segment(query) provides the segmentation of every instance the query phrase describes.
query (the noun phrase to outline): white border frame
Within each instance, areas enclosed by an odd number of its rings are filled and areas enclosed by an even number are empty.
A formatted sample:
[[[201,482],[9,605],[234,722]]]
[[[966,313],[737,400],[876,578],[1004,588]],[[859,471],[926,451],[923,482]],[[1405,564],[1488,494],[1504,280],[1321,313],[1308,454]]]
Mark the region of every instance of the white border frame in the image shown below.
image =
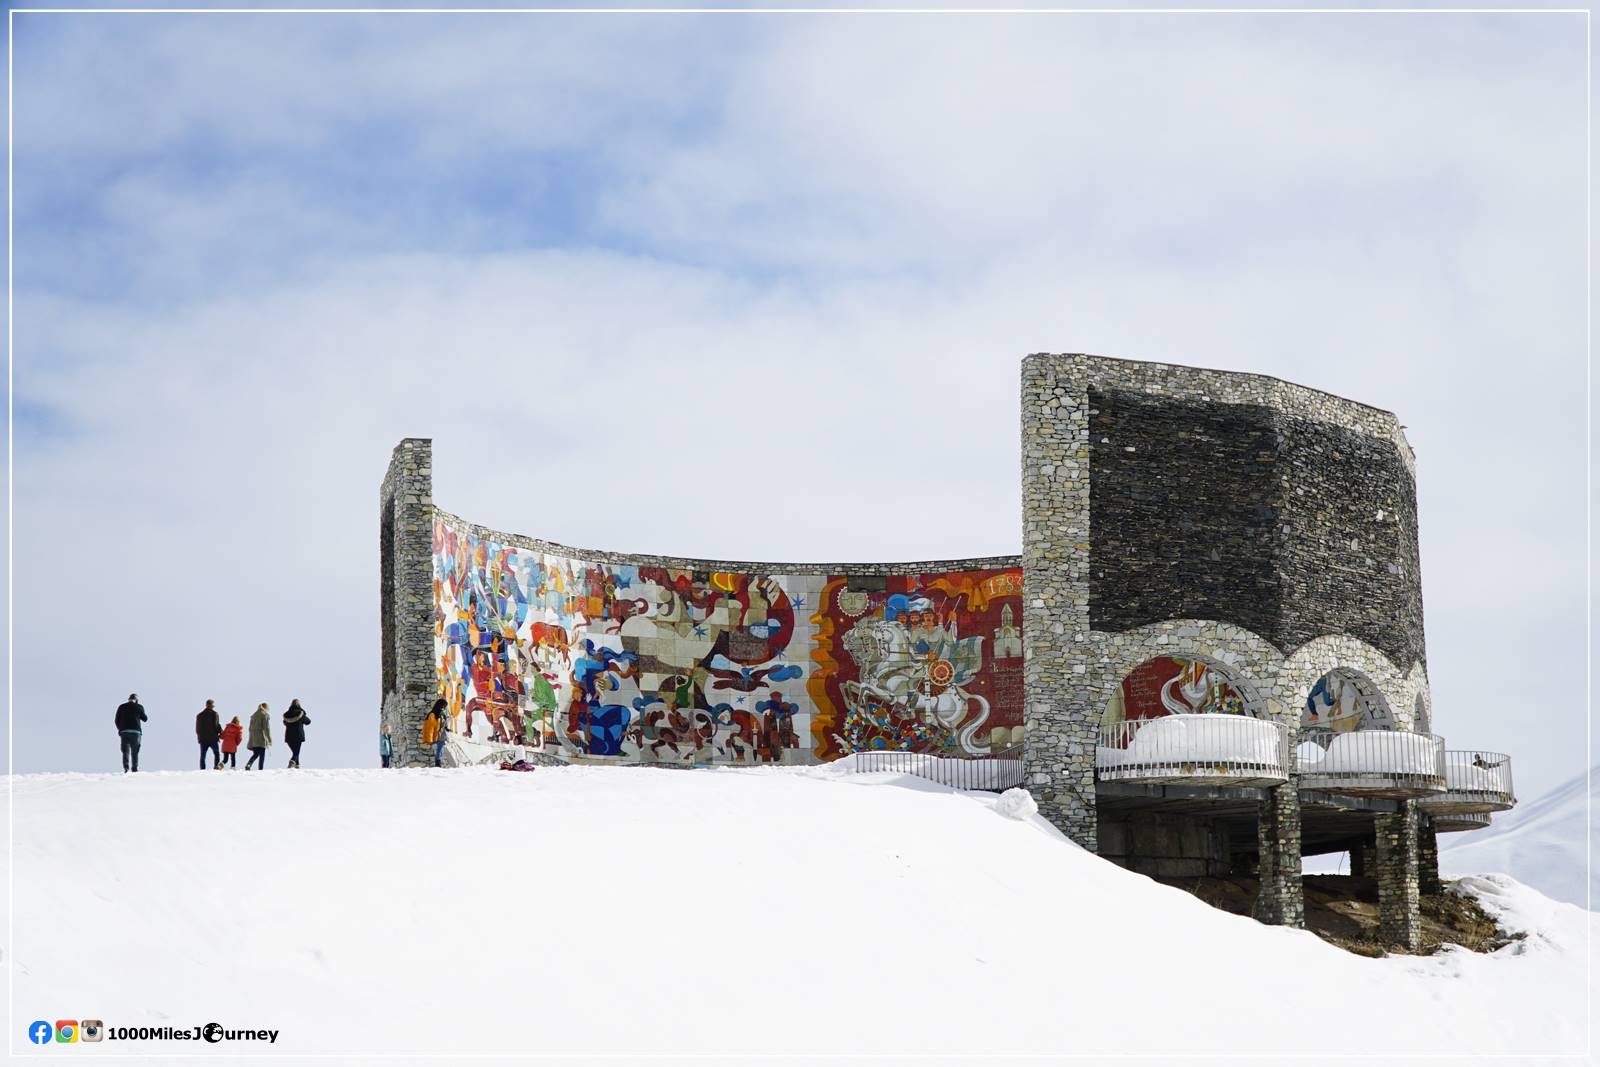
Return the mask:
[[[3,1047],[14,1057],[15,982],[14,631],[14,65],[15,16],[19,14],[124,15],[163,14],[330,14],[541,15],[582,14],[640,16],[691,14],[714,15],[1139,15],[1158,14],[1387,15],[1583,14],[1585,38],[1586,195],[1585,200],[1586,272],[1585,359],[1585,541],[1586,675],[1593,678],[1592,463],[1592,13],[1588,7],[1294,8],[1144,8],[911,8],[723,7],[599,8],[595,7],[505,8],[261,7],[65,8],[8,6],[7,13],[7,386],[7,664],[7,841],[8,857],[7,950],[7,1039]],[[177,1054],[166,1052],[96,1053],[114,1059],[245,1059],[652,1059],[677,1060],[820,1059],[927,1059],[921,1053],[657,1053],[641,1056],[617,1053],[572,1054],[568,1053],[232,1053],[205,1051]],[[1592,687],[1586,691],[1586,907],[1593,911],[1593,734]],[[970,1060],[1105,1059],[1150,1059],[1150,1053],[940,1053],[946,1058]],[[1189,1053],[1191,1059],[1263,1060],[1328,1059],[1322,1053]],[[1593,1054],[1593,921],[1588,924],[1585,1060]],[[1419,1054],[1367,1053],[1340,1059],[1505,1059],[1503,1054]],[[17,1058],[38,1058],[52,1054],[41,1050]]]

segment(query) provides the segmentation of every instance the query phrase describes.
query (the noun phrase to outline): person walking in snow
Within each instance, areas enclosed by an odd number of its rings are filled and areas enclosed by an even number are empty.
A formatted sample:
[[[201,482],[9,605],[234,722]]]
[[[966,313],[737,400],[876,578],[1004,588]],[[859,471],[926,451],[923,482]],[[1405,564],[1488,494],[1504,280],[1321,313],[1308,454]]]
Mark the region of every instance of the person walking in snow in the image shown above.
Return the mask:
[[[297,699],[293,699],[289,708],[284,715],[283,722],[285,729],[285,740],[291,751],[290,768],[298,768],[300,764],[300,753],[305,737],[304,727],[312,722]]]
[[[436,767],[441,767],[446,733],[444,715],[448,703],[442,698],[437,700],[425,718],[422,728],[422,744],[433,748]]]
[[[196,734],[200,749],[200,769],[206,769],[205,759],[208,750],[213,757],[213,769],[221,769],[221,759],[218,747],[222,732],[222,726],[219,713],[214,709],[214,700],[207,700],[205,706],[196,718]]]
[[[243,737],[243,730],[239,717],[235,715],[223,730],[221,737],[221,750],[223,758],[223,763],[233,769],[237,769],[237,751]]]
[[[385,722],[381,725],[380,742],[380,755],[383,768],[389,768],[391,764],[392,752],[392,746],[389,723]]]
[[[133,693],[117,710],[114,721],[120,737],[122,761],[124,772],[137,772],[139,752],[142,739],[142,723],[149,720],[145,710],[139,702],[137,694]]]
[[[261,703],[251,717],[248,732],[248,746],[251,752],[245,769],[251,769],[253,765],[258,769],[264,769],[266,750],[272,743],[270,732],[270,717],[267,703]]]

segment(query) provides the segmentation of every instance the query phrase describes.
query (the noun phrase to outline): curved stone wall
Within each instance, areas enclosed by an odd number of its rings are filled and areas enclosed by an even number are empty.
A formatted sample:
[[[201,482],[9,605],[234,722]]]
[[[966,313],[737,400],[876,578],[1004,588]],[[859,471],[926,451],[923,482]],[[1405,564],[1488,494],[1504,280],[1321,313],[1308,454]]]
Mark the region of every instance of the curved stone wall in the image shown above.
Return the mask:
[[[1007,557],[895,564],[812,564],[733,562],[584,550],[480,527],[435,509],[432,536],[433,659],[436,691],[447,700],[461,751],[493,758],[509,747],[597,760],[688,765],[816,762],[858,751],[885,748],[981,756],[1021,746],[1022,725],[1021,561]]]

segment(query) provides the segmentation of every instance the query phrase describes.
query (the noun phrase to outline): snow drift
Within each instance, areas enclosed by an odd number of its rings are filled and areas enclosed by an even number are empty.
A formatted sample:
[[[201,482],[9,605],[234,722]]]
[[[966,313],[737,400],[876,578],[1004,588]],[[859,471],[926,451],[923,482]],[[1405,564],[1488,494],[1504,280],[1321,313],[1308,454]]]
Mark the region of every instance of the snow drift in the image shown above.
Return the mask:
[[[109,1026],[220,1025],[280,1029],[277,1046],[230,1046],[227,1053],[581,1053],[905,1052],[1178,1054],[1187,1051],[1432,1053],[1569,1052],[1583,1048],[1585,939],[1592,916],[1502,877],[1470,879],[1470,889],[1526,940],[1487,957],[1454,950],[1432,958],[1360,959],[1303,932],[1261,926],[1106,863],[1067,842],[1017,794],[961,793],[914,775],[841,773],[829,768],[694,771],[567,767],[520,775],[489,770],[194,772],[14,777],[16,936],[14,1052],[28,1052],[21,1020],[98,1017]],[[193,1043],[138,1045],[140,1052],[194,1054]],[[1328,996],[1343,998],[1338,1025],[1327,1025]],[[136,1050],[110,1041],[72,1054]]]

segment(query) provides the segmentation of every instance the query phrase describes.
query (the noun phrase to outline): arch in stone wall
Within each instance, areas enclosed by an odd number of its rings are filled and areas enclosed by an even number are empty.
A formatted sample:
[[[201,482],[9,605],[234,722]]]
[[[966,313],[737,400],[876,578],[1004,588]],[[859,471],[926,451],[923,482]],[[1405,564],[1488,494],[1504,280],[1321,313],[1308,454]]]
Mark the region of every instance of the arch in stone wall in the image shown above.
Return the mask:
[[[1147,720],[1173,714],[1233,714],[1265,719],[1272,717],[1267,701],[1259,697],[1259,690],[1235,679],[1234,672],[1211,657],[1166,654],[1145,660],[1128,673],[1112,691],[1102,716],[1102,728],[1110,728],[1121,722],[1136,719]]]
[[[1331,672],[1342,671],[1359,676],[1360,684],[1372,691],[1373,697],[1381,699],[1386,719],[1392,728],[1403,726],[1410,721],[1410,708],[1415,690],[1409,676],[1404,674],[1378,649],[1356,638],[1345,635],[1331,635],[1317,638],[1294,649],[1284,661],[1278,675],[1278,695],[1297,728],[1302,722],[1305,703],[1318,682]]]
[[[1096,633],[1101,651],[1096,680],[1103,706],[1126,677],[1149,660],[1167,657],[1201,661],[1220,669],[1244,701],[1248,714],[1263,718],[1279,716],[1282,712],[1275,698],[1275,678],[1283,655],[1267,641],[1243,627],[1210,620],[1183,619],[1160,622],[1115,634]]]

